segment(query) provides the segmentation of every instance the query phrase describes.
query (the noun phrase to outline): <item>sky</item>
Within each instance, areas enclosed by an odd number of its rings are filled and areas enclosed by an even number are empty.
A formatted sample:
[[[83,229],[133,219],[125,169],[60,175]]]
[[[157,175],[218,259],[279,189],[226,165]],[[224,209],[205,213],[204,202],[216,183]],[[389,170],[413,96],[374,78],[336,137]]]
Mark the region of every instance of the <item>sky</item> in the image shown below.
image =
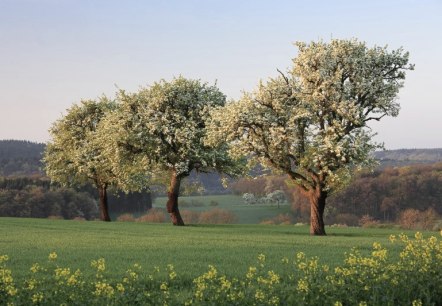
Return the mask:
[[[442,65],[442,0],[373,0],[369,1],[343,0],[304,1],[174,0],[165,1],[63,0],[0,0],[0,139],[20,139],[38,142],[50,141],[48,130],[53,122],[63,116],[68,108],[83,99],[93,99],[104,94],[113,96],[118,88],[134,91],[161,79],[169,80],[175,76],[200,79],[209,83],[217,82],[218,87],[231,99],[238,99],[244,91],[252,91],[258,82],[277,75],[277,69],[288,70],[297,52],[294,42],[354,38],[367,42],[368,46],[388,45],[391,50],[401,47],[410,52],[410,62],[415,64],[415,70],[408,72],[405,83],[398,96],[401,109],[399,116],[371,124],[372,129],[378,134],[374,140],[384,143],[387,149],[411,148],[442,148],[442,97],[440,93]]]

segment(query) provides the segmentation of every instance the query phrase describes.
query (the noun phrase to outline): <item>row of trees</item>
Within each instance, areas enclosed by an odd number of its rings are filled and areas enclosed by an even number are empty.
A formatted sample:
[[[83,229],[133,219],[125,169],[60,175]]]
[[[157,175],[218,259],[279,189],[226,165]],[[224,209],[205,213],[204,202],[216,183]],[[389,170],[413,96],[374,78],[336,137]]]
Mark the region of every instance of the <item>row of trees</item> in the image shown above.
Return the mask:
[[[20,190],[8,189],[0,189],[0,215],[6,217],[26,217],[41,218],[54,217],[68,219],[80,218],[89,220],[94,219],[98,216],[98,211],[95,200],[86,192],[79,192],[70,188],[47,189],[41,186],[30,185],[25,188]]]
[[[95,189],[90,185],[86,185],[79,188],[66,188],[51,184],[47,177],[35,175],[27,177],[14,177],[0,178],[0,216],[17,217],[27,217],[44,218],[52,216],[67,219],[79,218],[94,219],[98,217],[98,209],[95,197]],[[124,193],[115,191],[109,197],[109,209],[112,214],[125,213],[137,213],[144,212],[152,207],[152,197],[150,193],[144,192],[140,192]]]
[[[106,213],[106,191],[109,184],[125,190],[137,189],[159,182],[164,182],[165,174],[169,174],[169,181],[167,209],[174,225],[184,225],[178,209],[178,199],[181,180],[195,170],[205,172],[215,171],[236,177],[245,171],[244,163],[246,159],[287,174],[309,198],[311,209],[311,235],[325,235],[323,216],[327,198],[332,191],[346,183],[354,169],[373,164],[370,152],[380,146],[370,141],[373,135],[366,126],[370,121],[397,115],[399,108],[396,97],[405,77],[405,71],[414,67],[408,64],[408,54],[401,49],[390,51],[385,47],[367,47],[365,43],[352,39],[326,42],[296,43],[299,51],[291,69],[277,77],[260,83],[256,91],[244,94],[241,99],[226,104],[226,98],[215,85],[210,86],[197,80],[191,80],[180,77],[168,82],[163,80],[132,94],[120,89],[115,99],[103,97],[96,101],[86,101],[72,107],[65,117],[56,122],[51,129],[53,141],[48,144],[45,159],[47,173],[52,179],[65,184],[80,184],[91,180],[99,190],[101,218],[108,221],[110,217]]]
[[[337,223],[345,223],[349,225],[356,225],[360,219],[367,216],[378,222],[399,222],[403,213],[410,210],[417,211],[433,211],[438,214],[442,215],[442,163],[435,163],[431,164],[418,164],[399,167],[394,167],[379,168],[372,172],[366,171],[356,174],[349,185],[331,195],[327,204],[326,219],[330,224]],[[249,204],[276,191],[283,190],[287,199],[291,202],[293,219],[303,223],[308,219],[310,212],[310,203],[305,197],[290,181],[289,177],[285,175],[277,176],[263,176],[252,179],[242,178],[230,186],[235,194],[244,195],[244,200]]]

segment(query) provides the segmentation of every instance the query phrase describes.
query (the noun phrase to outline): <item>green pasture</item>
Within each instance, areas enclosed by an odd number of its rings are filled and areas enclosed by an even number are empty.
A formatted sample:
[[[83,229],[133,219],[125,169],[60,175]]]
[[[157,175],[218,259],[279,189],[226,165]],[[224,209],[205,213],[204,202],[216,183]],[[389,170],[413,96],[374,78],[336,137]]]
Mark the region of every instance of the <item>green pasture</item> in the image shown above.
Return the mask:
[[[389,243],[388,238],[390,234],[398,234],[402,231],[391,229],[327,228],[328,237],[311,237],[307,226],[280,225],[191,225],[183,227],[175,227],[169,224],[156,224],[129,222],[113,222],[56,220],[38,219],[0,218],[0,255],[7,254],[10,258],[8,265],[12,270],[15,278],[20,279],[26,277],[32,264],[36,262],[48,264],[48,254],[55,251],[58,255],[57,265],[74,269],[80,268],[85,274],[93,272],[89,265],[92,259],[105,258],[107,265],[106,273],[110,279],[119,279],[126,269],[135,263],[140,263],[145,271],[151,271],[155,265],[165,269],[167,264],[174,264],[180,281],[187,284],[195,277],[206,271],[209,264],[216,266],[220,272],[232,276],[243,276],[249,266],[256,264],[257,255],[261,253],[266,255],[268,265],[283,274],[282,257],[292,258],[298,252],[304,252],[309,256],[318,256],[321,263],[332,265],[342,264],[345,253],[356,247],[365,252],[370,252],[373,242],[377,241],[387,246],[392,253],[397,255],[398,249]]]
[[[279,209],[276,204],[259,204],[249,205],[245,204],[241,196],[231,195],[207,195],[205,196],[184,196],[179,198],[179,203],[184,203],[184,205],[179,205],[180,210],[203,211],[209,210],[214,208],[218,208],[230,211],[236,215],[238,224],[257,224],[266,219],[272,218],[280,214],[285,214],[289,212],[290,208],[288,204],[281,204]],[[158,208],[165,208],[167,197],[157,197],[153,203],[153,207]],[[192,202],[201,204],[204,206],[192,206]],[[215,206],[210,205],[214,202],[219,204]]]

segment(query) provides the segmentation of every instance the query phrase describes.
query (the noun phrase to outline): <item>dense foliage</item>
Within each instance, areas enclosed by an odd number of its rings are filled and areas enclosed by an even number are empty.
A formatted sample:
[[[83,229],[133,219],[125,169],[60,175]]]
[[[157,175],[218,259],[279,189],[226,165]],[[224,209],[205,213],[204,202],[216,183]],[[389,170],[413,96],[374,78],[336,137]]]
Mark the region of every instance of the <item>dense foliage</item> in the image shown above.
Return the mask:
[[[98,190],[100,218],[104,221],[111,221],[108,210],[107,191],[109,186],[116,185],[116,176],[112,170],[109,160],[104,155],[98,128],[100,122],[107,114],[117,107],[115,102],[103,96],[97,100],[84,100],[68,109],[66,115],[54,122],[50,130],[51,140],[46,147],[44,157],[45,171],[52,181],[67,186],[80,186],[87,183],[94,184]]]
[[[83,271],[73,269],[57,264],[58,256],[56,252],[50,252],[47,263],[35,263],[29,268],[28,277],[22,282],[15,281],[11,270],[8,266],[9,256],[0,255],[0,304],[37,304],[104,305],[140,304],[163,305],[219,305],[223,304],[236,305],[436,305],[442,304],[442,242],[433,236],[425,239],[421,233],[416,233],[415,239],[410,239],[406,235],[390,236],[391,243],[400,245],[401,250],[399,258],[390,258],[388,249],[375,242],[368,254],[355,249],[346,255],[345,262],[333,269],[327,265],[320,263],[319,258],[308,258],[303,252],[299,252],[292,258],[282,258],[280,264],[286,268],[282,273],[275,272],[276,268],[268,265],[264,254],[259,254],[256,265],[250,266],[244,276],[232,278],[220,273],[214,266],[210,265],[207,271],[196,278],[184,288],[178,285],[180,277],[171,263],[165,269],[166,277],[159,275],[160,268],[156,267],[151,271],[144,271],[138,263],[131,265],[117,282],[107,278],[107,266],[104,257],[91,261],[92,276],[86,276]]]
[[[369,173],[362,174],[353,180],[353,182],[345,189],[331,198],[330,205],[337,209],[341,213],[349,213],[360,217],[367,215],[379,220],[386,221],[395,221],[401,212],[409,208],[421,210],[433,209],[440,214],[442,214],[442,163],[408,166],[396,168],[387,168]]]
[[[96,202],[91,195],[86,192],[79,192],[70,188],[51,188],[48,179],[30,178],[11,178],[9,179],[0,179],[0,216],[8,217],[26,217],[41,218],[54,217],[68,219],[79,218],[90,219],[94,219],[98,216],[98,212]]]
[[[66,219],[81,218],[90,219],[94,219],[98,217],[96,197],[96,189],[90,185],[86,185],[76,189],[63,187],[51,184],[48,178],[39,176],[31,177],[16,177],[0,178],[0,216],[5,217],[28,217],[39,218],[56,217]],[[109,209],[112,214],[123,213],[137,213],[144,212],[152,207],[152,201],[151,194],[146,192],[132,192],[127,194],[122,192],[118,192],[109,194]]]
[[[126,185],[127,175],[133,168],[147,172],[154,182],[156,177],[163,178],[169,176],[167,209],[174,225],[184,225],[178,206],[178,199],[182,179],[188,177],[192,171],[225,173],[229,175],[236,175],[241,172],[237,162],[228,155],[226,143],[220,141],[210,147],[204,143],[207,133],[206,125],[210,120],[210,114],[212,109],[223,106],[225,102],[225,95],[214,85],[209,85],[198,80],[193,80],[179,77],[169,81],[162,80],[142,89],[135,93],[120,91],[117,99],[120,103],[118,110],[103,120],[102,128],[104,140],[101,145],[102,150],[107,156],[113,171],[121,185]]]

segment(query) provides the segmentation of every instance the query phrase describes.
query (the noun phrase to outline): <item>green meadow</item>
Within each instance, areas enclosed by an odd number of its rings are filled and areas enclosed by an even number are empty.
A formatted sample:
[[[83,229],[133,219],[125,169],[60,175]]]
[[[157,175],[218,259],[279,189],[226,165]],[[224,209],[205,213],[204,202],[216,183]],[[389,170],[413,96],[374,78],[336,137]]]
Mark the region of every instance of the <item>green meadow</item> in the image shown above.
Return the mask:
[[[387,241],[390,234],[398,234],[403,231],[389,229],[327,228],[328,237],[311,237],[307,226],[280,225],[190,225],[183,227],[176,227],[169,224],[155,224],[131,222],[109,222],[8,218],[0,218],[0,255],[8,255],[10,259],[8,265],[13,272],[15,278],[20,279],[29,274],[30,267],[36,262],[43,263],[48,261],[48,254],[55,251],[58,255],[56,264],[89,273],[91,260],[105,258],[107,265],[106,273],[109,278],[119,278],[129,266],[138,263],[146,270],[151,270],[154,266],[165,267],[169,264],[173,264],[181,280],[186,283],[207,270],[209,264],[217,267],[219,271],[230,276],[244,275],[250,265],[256,264],[257,254],[265,254],[269,265],[282,273],[284,268],[280,263],[283,257],[293,258],[297,252],[303,252],[308,256],[318,256],[321,263],[333,266],[342,264],[345,253],[350,251],[352,247],[357,247],[363,252],[369,253],[372,249],[373,242],[379,242],[387,247],[395,257],[399,251]]]
[[[257,224],[263,221],[263,220],[272,218],[280,214],[284,214],[289,213],[291,207],[287,204],[283,204],[278,208],[276,204],[259,204],[249,205],[245,204],[241,196],[231,195],[206,195],[204,196],[184,196],[179,199],[180,203],[184,203],[184,205],[180,204],[180,210],[188,210],[201,212],[215,208],[218,208],[230,211],[236,216],[236,223],[241,224]],[[159,197],[154,200],[153,207],[158,208],[165,208],[167,197]],[[192,203],[197,203],[202,206],[193,206]],[[211,203],[217,203],[216,206],[211,205]]]
[[[14,218],[0,218],[0,305],[26,305],[30,304],[51,305],[134,305],[308,305],[441,305],[442,242],[438,242],[439,233],[420,233],[406,232],[410,239],[397,229],[327,228],[328,236],[310,236],[308,226],[280,225],[192,225],[177,227],[167,223],[82,221]]]

